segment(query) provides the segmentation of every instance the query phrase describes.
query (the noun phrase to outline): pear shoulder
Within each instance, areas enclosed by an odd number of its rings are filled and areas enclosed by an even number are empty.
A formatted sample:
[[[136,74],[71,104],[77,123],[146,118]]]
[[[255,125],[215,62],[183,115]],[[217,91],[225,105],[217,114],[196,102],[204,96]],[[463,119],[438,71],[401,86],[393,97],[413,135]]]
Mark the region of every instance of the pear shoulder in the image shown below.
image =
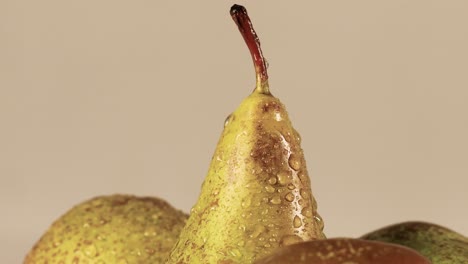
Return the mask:
[[[26,256],[23,264],[52,263],[117,263],[121,264],[130,263],[163,263],[170,250],[175,243],[180,232],[188,216],[184,213],[174,208],[164,200],[152,197],[140,197],[129,195],[111,195],[95,197],[75,206],[54,222]]]

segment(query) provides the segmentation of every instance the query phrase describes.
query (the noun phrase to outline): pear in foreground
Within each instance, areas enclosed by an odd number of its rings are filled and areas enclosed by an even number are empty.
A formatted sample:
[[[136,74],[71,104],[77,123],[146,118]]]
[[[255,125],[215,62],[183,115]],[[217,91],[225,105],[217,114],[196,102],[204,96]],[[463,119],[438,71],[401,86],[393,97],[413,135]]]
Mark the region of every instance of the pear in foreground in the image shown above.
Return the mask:
[[[381,241],[402,245],[412,248],[428,258],[434,264],[464,264],[468,263],[468,238],[456,232],[441,226],[435,224],[423,222],[405,222],[386,227],[372,232],[362,236],[363,239]]]
[[[92,264],[110,263],[115,264],[139,263],[143,264],[152,263],[163,263],[174,244],[188,216],[180,211],[175,209],[166,202],[158,198],[140,197],[125,195],[113,195],[93,198],[74,207],[56,221],[52,225],[34,246],[26,257],[24,263],[29,264],[57,263]]]
[[[393,244],[355,239],[339,238],[304,242],[279,249],[269,256],[254,263],[257,264],[377,264],[431,264],[427,259],[415,251],[411,249]]]
[[[255,89],[228,118],[214,154],[198,200],[194,207],[177,243],[170,255],[168,264],[195,263],[211,264],[216,263],[238,263],[247,264],[274,251],[278,247],[295,243],[305,240],[324,239],[322,220],[316,211],[317,205],[312,193],[303,153],[300,144],[300,136],[292,126],[284,105],[270,93],[265,62],[262,55],[259,42],[246,11],[242,6],[234,5],[231,9],[231,14],[246,42],[252,55],[257,75],[257,85]]]

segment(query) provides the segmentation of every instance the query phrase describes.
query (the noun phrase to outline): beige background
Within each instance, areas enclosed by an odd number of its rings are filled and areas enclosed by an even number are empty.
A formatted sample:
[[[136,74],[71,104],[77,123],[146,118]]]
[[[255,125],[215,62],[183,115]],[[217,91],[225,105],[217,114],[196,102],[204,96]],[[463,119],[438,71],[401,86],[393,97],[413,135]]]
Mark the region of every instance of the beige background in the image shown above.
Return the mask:
[[[247,49],[228,13],[233,1],[64,1],[54,0],[32,1],[0,0],[0,263],[20,263],[23,256],[50,223],[74,204],[99,194],[130,193],[163,197],[177,207],[187,211],[195,201],[226,117],[254,87],[254,72]],[[246,5],[261,39],[270,65],[271,89],[286,104],[293,122],[301,134],[319,210],[325,220],[327,236],[357,236],[378,227],[404,220],[423,220],[440,223],[468,235],[468,28],[468,1],[268,1],[237,1]]]

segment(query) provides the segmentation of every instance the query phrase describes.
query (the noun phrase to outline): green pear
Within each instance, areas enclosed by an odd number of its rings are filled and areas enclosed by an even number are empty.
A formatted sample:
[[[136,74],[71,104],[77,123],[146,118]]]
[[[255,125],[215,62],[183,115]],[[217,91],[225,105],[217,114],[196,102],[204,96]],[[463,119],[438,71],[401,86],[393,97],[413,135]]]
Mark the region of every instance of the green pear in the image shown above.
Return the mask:
[[[330,239],[304,242],[292,245],[277,250],[272,254],[254,263],[256,264],[377,264],[431,264],[428,260],[417,252],[409,248],[387,243],[345,238]]]
[[[235,4],[231,9],[231,14],[245,40],[253,59],[257,77],[256,88],[228,118],[214,154],[198,200],[192,209],[186,225],[182,231],[179,239],[171,253],[168,263],[173,264],[249,263],[272,252],[278,247],[306,240],[323,239],[323,222],[317,211],[317,205],[312,193],[303,153],[300,144],[301,138],[292,126],[284,105],[272,95],[269,89],[266,65],[260,47],[259,41],[244,7]]]
[[[468,264],[468,238],[456,232],[444,227],[435,224],[415,221],[416,222],[406,222],[393,225],[374,231],[362,236],[363,239],[380,241],[403,245],[412,248],[428,258],[434,264]]]
[[[82,264],[132,264],[163,263],[174,244],[188,216],[161,199],[148,197],[138,197],[127,195],[113,195],[93,198],[74,207],[57,220],[53,224],[33,247],[24,260],[24,264],[63,264],[67,263]]]

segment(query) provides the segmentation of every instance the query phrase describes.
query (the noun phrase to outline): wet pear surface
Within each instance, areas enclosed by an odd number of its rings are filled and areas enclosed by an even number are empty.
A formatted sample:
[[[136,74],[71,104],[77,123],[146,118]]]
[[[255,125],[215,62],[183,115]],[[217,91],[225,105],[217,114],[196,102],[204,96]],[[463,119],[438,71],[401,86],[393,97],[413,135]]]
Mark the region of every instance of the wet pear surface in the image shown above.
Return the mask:
[[[199,199],[191,211],[191,214],[171,255],[168,263],[251,263],[256,259],[266,255],[279,247],[307,240],[325,238],[322,232],[323,223],[317,212],[317,205],[312,193],[303,153],[300,144],[300,136],[293,128],[283,104],[276,98],[269,94],[254,92],[242,102],[238,108],[226,121],[224,130],[214,153],[208,174],[204,181]]]
[[[415,251],[411,249],[391,244],[356,239],[336,238],[324,240],[303,242],[279,249],[269,256],[255,262],[255,264],[378,264],[431,264],[427,259]]]
[[[386,227],[367,234],[362,237],[363,239],[374,240],[403,245],[411,248],[419,252],[423,255],[430,259],[433,264],[464,264],[468,263],[468,238],[456,232],[441,226],[435,224],[423,222],[405,222]]]
[[[67,263],[82,264],[134,264],[163,263],[176,241],[179,234],[187,219],[187,215],[175,209],[165,201],[155,198],[124,195],[114,195],[97,197],[77,205],[57,220],[53,224],[35,245],[26,257],[24,264],[63,264]]]

